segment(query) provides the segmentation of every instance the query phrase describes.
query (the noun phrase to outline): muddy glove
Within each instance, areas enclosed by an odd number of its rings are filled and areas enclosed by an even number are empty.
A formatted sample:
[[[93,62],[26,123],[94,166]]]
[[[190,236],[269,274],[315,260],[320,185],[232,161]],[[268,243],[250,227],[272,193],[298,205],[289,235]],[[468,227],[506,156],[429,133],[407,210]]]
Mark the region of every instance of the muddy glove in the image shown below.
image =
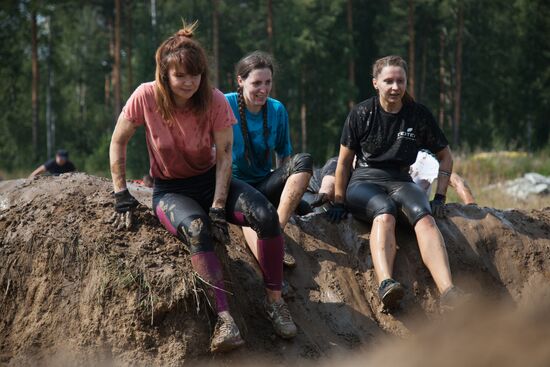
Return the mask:
[[[129,229],[132,227],[134,221],[133,214],[133,209],[139,205],[139,203],[130,193],[127,188],[121,191],[114,193],[115,201],[115,213],[110,217],[108,221],[116,230]]]
[[[433,216],[437,218],[444,218],[446,215],[445,204],[446,196],[444,195],[439,194],[435,194],[434,198],[430,203],[431,208]]]
[[[319,207],[323,205],[328,202],[329,202],[329,198],[327,194],[323,193],[317,193],[310,204],[311,207],[314,208]]]
[[[326,213],[328,217],[329,222],[334,223],[338,223],[347,216],[347,211],[345,207],[344,203],[331,203],[331,206]]]
[[[213,238],[224,245],[229,243],[230,241],[228,226],[226,219],[225,208],[217,208],[211,207],[209,211],[209,215],[211,227],[211,233]]]

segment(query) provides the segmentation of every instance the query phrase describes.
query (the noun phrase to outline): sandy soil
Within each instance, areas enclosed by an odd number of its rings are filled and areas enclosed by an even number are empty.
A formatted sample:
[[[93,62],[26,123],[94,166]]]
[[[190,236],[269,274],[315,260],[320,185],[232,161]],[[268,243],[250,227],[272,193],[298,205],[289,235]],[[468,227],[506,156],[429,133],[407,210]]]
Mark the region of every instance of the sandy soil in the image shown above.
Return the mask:
[[[171,366],[205,364],[223,365],[268,363],[277,365],[306,364],[379,365],[383,363],[417,365],[519,365],[510,363],[521,361],[534,366],[550,365],[550,353],[544,345],[550,335],[550,317],[545,314],[549,304],[546,287],[550,278],[550,209],[528,211],[506,211],[454,204],[449,205],[449,218],[437,221],[446,242],[456,283],[472,294],[476,304],[450,315],[440,315],[437,290],[420,257],[413,231],[405,225],[399,225],[397,236],[399,248],[395,265],[395,276],[407,289],[402,310],[389,314],[383,313],[376,292],[377,286],[368,247],[369,227],[350,218],[337,226],[329,224],[321,214],[294,218],[286,230],[286,241],[298,264],[298,268],[285,270],[285,276],[292,289],[287,301],[300,332],[291,342],[276,337],[262,310],[263,289],[259,269],[245,245],[239,228],[231,226],[232,242],[217,251],[224,265],[232,312],[246,342],[245,348],[225,355],[213,355],[208,352],[209,337],[214,321],[200,282],[194,276],[184,246],[161,227],[149,208],[151,190],[131,185],[131,190],[143,205],[137,212],[138,224],[129,232],[116,232],[105,222],[113,210],[110,181],[82,174],[0,182],[0,365],[162,365]]]

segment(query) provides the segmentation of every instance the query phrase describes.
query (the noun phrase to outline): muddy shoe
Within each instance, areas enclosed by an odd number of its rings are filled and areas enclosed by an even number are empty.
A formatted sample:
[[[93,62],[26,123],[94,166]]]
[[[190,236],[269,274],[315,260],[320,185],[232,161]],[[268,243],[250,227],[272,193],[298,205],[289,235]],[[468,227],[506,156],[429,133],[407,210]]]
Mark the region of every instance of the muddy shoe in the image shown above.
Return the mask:
[[[382,302],[385,309],[388,310],[394,310],[398,308],[402,299],[404,295],[404,289],[402,285],[398,282],[391,278],[383,280],[380,286],[378,291],[379,297]]]
[[[283,262],[284,266],[286,266],[290,268],[294,268],[296,265],[296,261],[294,257],[289,253],[287,248],[285,244],[284,249],[284,255]]]
[[[289,339],[294,337],[297,333],[297,328],[291,317],[290,312],[287,305],[283,299],[272,303],[269,303],[266,298],[265,303],[265,309],[272,324],[275,330],[276,334],[285,339]]]
[[[443,293],[440,298],[440,307],[443,312],[454,310],[454,309],[463,305],[470,299],[471,295],[464,292],[463,290],[456,286],[452,286]]]
[[[228,314],[226,315],[223,313],[219,315],[212,337],[210,348],[211,352],[226,352],[242,346],[245,341],[241,338],[239,330],[232,317]]]

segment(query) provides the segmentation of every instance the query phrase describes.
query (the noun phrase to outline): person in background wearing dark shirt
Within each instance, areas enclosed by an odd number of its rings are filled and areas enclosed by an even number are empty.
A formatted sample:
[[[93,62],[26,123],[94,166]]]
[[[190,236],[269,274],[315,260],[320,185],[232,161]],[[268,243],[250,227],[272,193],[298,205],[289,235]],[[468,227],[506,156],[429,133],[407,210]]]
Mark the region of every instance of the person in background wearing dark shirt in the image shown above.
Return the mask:
[[[397,308],[404,295],[404,287],[392,277],[394,260],[397,252],[395,231],[397,212],[401,209],[414,229],[422,258],[432,276],[441,295],[440,302],[442,309],[452,308],[464,298],[464,292],[454,285],[444,241],[433,217],[444,215],[445,197],[452,169],[453,159],[446,139],[430,111],[424,106],[415,102],[407,92],[407,64],[400,56],[387,56],[376,61],[373,66],[373,85],[378,95],[360,103],[353,108],[346,119],[342,132],[340,149],[335,176],[335,199],[327,213],[331,221],[338,222],[350,211],[356,219],[372,222],[370,248],[375,271],[379,284],[379,296],[385,308],[391,310]],[[412,181],[409,171],[420,149],[428,149],[434,153],[439,161],[438,182],[435,196],[431,203],[422,189]],[[350,174],[355,155],[357,159],[355,170]]]
[[[52,175],[58,175],[64,173],[72,172],[76,170],[72,162],[68,160],[69,156],[68,152],[64,149],[59,149],[56,153],[55,159],[51,159],[46,162],[33,171],[29,177],[32,178],[36,176],[47,172]]]

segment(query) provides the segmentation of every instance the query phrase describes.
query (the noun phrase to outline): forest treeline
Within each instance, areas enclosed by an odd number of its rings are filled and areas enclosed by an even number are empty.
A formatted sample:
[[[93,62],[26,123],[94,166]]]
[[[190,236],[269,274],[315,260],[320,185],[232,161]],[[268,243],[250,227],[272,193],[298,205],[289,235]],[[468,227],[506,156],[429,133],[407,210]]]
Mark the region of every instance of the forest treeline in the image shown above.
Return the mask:
[[[266,0],[259,1],[215,0],[7,0],[0,5],[0,110],[0,170],[8,171],[29,169],[51,157],[59,146],[68,149],[79,170],[100,174],[108,174],[108,146],[116,118],[129,95],[141,83],[154,79],[154,51],[162,40],[180,28],[183,20],[199,20],[198,38],[209,52],[213,83],[224,92],[235,90],[234,65],[245,53],[258,49],[271,52],[279,62],[273,94],[286,105],[290,116],[294,151],[310,151],[318,163],[337,153],[341,128],[351,105],[373,95],[370,66],[377,57],[398,53],[409,62],[409,92],[415,99],[429,107],[450,141],[453,150],[500,149],[540,150],[548,146],[550,131],[550,3],[542,0]],[[128,165],[130,177],[142,176],[149,164],[142,131],[131,141]]]

